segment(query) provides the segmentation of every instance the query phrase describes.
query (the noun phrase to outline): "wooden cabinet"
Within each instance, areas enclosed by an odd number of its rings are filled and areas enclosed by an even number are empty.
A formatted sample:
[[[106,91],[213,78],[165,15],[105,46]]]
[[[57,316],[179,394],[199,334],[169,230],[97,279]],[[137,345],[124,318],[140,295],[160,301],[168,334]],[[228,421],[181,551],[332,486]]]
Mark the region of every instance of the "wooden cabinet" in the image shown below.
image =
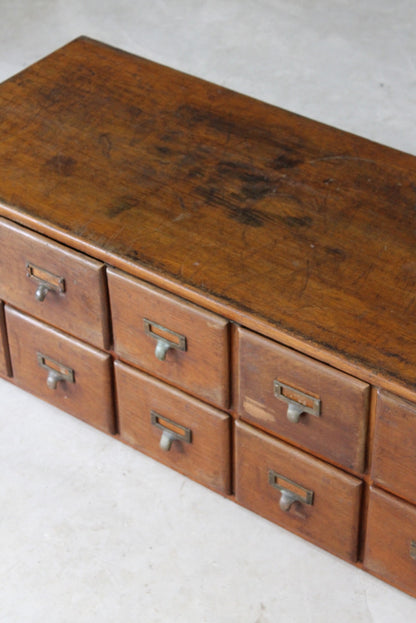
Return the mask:
[[[416,158],[290,113],[81,36],[0,86],[0,375],[18,385],[285,528],[415,595],[416,525],[416,471],[415,192]]]

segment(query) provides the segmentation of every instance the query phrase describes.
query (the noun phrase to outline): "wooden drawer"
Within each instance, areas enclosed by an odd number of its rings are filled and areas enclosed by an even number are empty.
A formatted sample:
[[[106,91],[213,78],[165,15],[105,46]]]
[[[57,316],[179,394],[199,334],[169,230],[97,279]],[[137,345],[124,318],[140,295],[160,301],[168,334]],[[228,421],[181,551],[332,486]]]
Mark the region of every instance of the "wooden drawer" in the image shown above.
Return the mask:
[[[237,377],[237,409],[243,419],[348,468],[361,472],[365,467],[365,448],[368,417],[369,388],[367,384],[258,335],[241,328],[238,330],[239,346]]]
[[[379,392],[377,399],[373,457],[372,464],[372,478],[376,483],[416,504],[416,405],[385,392]]]
[[[48,402],[106,432],[113,432],[114,425],[111,359],[109,355],[66,335],[61,332],[6,306],[6,322],[9,340],[13,374],[16,384]]]
[[[10,369],[10,365],[8,345],[5,325],[4,316],[4,309],[3,304],[4,303],[0,302],[0,375],[5,376],[9,376],[11,372]]]
[[[109,348],[109,332],[108,309],[104,266],[99,262],[56,243],[47,238],[0,218],[0,297],[8,303],[42,320],[100,348]]]
[[[108,279],[113,323],[114,345],[115,351],[123,359],[221,408],[227,408],[228,404],[229,367],[228,342],[228,322],[222,318],[148,284],[113,270],[108,269]]]
[[[184,394],[179,391],[120,362],[115,362],[115,368],[120,434],[121,438],[135,448],[203,484],[225,494],[230,492],[230,420],[229,416]]]
[[[364,567],[379,577],[416,598],[416,507],[400,500],[376,488],[371,488],[370,493],[367,526],[367,532],[364,562]]]
[[[235,491],[237,501],[258,514],[307,539],[349,561],[355,561],[357,557],[359,517],[362,485],[360,480],[303,453],[242,422],[236,421],[236,441]]]

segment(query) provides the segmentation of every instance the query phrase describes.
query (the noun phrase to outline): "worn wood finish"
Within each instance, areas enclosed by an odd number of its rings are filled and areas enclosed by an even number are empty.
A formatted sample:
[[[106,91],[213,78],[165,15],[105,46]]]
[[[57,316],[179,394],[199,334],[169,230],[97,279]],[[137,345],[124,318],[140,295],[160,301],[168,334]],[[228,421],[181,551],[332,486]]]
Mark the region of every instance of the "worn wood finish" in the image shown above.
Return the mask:
[[[356,471],[363,471],[365,464],[365,448],[368,417],[369,391],[368,385],[356,379],[246,330],[238,328],[237,409],[242,418],[301,446],[341,465]],[[294,390],[284,390],[286,396],[306,405],[311,405],[311,399],[304,399],[298,391],[320,400],[320,417],[304,412],[297,423],[290,422],[287,416],[288,403],[276,397],[274,387],[274,380],[284,383]]]
[[[416,404],[405,401],[385,392],[379,392],[376,411],[376,419],[372,468],[372,477],[376,483],[383,487],[415,504],[416,504]]]
[[[108,270],[108,278],[114,338],[114,348],[120,357],[167,381],[176,385],[222,408],[228,408],[229,388],[229,354],[228,321],[218,316],[138,280],[112,270]],[[155,355],[157,340],[156,336],[164,337],[174,343],[179,342],[176,333],[185,338],[185,351],[173,347],[167,351],[165,360],[161,361]],[[152,335],[146,334],[144,320],[149,321]],[[161,329],[155,325],[159,325],[167,330]]]
[[[96,254],[137,273],[157,274],[174,291],[184,288],[191,297],[206,296],[206,306],[225,305],[231,318],[272,334],[276,330],[284,341],[303,343],[306,350],[338,366],[354,367],[363,378],[414,393],[416,388],[416,337],[413,329],[416,311],[415,158],[237,94],[82,37],[3,84],[0,90],[0,202],[3,212],[22,222],[31,222],[78,247],[89,247]]]
[[[114,432],[114,414],[110,356],[94,348],[13,309],[7,306],[5,311],[14,381],[17,385],[48,402],[98,428],[109,433]],[[56,389],[50,389],[47,385],[48,371],[39,365],[37,354],[42,353],[57,371],[61,368],[60,364],[74,371],[74,383],[65,381],[58,383]]]
[[[67,248],[4,219],[0,219],[0,297],[24,311],[100,348],[109,348],[109,327],[105,269],[103,264]],[[42,302],[34,297],[40,283],[39,276],[45,279],[55,286],[59,283],[59,277],[63,279],[63,291],[53,290],[49,291]],[[28,263],[32,266],[31,271],[35,278],[28,276]]]
[[[368,512],[368,524],[369,528],[367,537],[364,561],[364,568],[416,598],[416,508],[376,488],[372,488],[370,492],[370,500]]]
[[[0,375],[6,376],[10,376],[11,372],[8,343],[6,333],[5,321],[4,316],[4,305],[0,300]]]
[[[362,487],[361,481],[301,452],[244,423],[236,422],[236,476],[235,491],[237,501],[248,508],[289,530],[350,561],[356,561],[357,557],[359,517]],[[313,505],[307,505],[296,502],[288,511],[281,510],[279,505],[281,493],[268,483],[269,470],[275,471],[314,493]]]
[[[230,492],[230,417],[219,411],[185,395],[181,392],[162,383],[120,362],[116,362],[115,367],[120,435],[121,439],[148,455],[207,486],[225,494]],[[165,427],[184,433],[176,425],[187,428],[191,431],[190,443],[180,440],[173,441],[170,451],[162,450],[159,444],[163,431],[151,422],[151,410],[161,416],[160,423]]]

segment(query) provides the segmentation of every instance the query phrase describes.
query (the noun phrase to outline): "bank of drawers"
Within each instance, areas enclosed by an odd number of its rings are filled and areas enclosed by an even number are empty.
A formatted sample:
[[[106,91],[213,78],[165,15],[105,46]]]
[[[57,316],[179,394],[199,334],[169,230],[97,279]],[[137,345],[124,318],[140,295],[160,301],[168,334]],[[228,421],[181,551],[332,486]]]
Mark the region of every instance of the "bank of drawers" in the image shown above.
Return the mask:
[[[107,267],[96,261],[4,219],[0,219],[0,292],[6,304],[0,303],[0,375],[10,375],[17,385],[107,433],[116,434],[120,439],[222,494],[231,493],[231,417],[219,408],[227,408],[229,401],[229,323],[224,319],[150,285]],[[111,343],[110,302],[113,315],[114,344]]]
[[[0,221],[0,374],[25,389],[218,492],[233,497],[241,505],[353,563],[361,560],[366,570],[416,596],[416,405],[381,390],[375,397],[373,443],[368,464],[368,439],[371,387],[366,383],[242,327],[234,327],[224,318],[1,218]]]

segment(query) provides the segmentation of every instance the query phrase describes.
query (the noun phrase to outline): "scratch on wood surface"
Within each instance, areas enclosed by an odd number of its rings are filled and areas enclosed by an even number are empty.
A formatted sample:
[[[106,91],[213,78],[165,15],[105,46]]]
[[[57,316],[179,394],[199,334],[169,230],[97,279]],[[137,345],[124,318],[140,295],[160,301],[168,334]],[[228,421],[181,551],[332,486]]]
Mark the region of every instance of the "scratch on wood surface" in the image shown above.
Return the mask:
[[[338,160],[345,161],[364,162],[376,165],[379,164],[375,160],[371,159],[362,158],[362,157],[339,154],[340,155],[333,155],[325,156],[318,158],[306,161],[305,164],[313,164],[317,162],[325,161]]]
[[[311,271],[311,264],[308,258],[306,261],[305,268],[303,276],[303,283],[302,283],[297,296],[301,297],[304,293],[308,285],[310,279]]]
[[[112,158],[111,157],[112,145],[112,141],[109,133],[102,133],[99,137],[99,146],[100,144],[102,154],[108,159]]]
[[[243,407],[246,412],[254,417],[259,420],[269,422],[274,422],[275,418],[274,414],[269,412],[265,409],[264,405],[250,398],[246,398],[243,403]]]

